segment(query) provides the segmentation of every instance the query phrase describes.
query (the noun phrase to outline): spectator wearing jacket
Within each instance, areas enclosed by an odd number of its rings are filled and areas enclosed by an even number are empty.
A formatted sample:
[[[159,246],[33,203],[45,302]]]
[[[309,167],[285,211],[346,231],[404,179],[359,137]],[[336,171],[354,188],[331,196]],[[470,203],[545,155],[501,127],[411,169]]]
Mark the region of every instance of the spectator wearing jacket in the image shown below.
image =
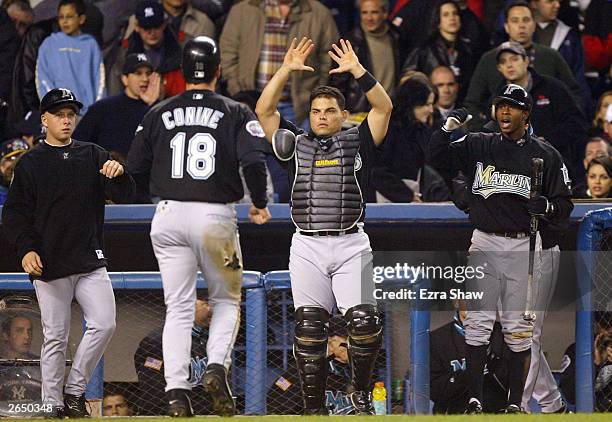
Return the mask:
[[[434,88],[419,78],[411,78],[400,87],[394,101],[394,106],[385,143],[381,154],[372,170],[371,185],[375,193],[371,193],[368,202],[389,202],[402,203],[447,200],[449,196],[445,183],[433,170],[425,166],[427,146],[432,130],[434,106],[436,99]]]
[[[359,4],[360,16],[360,25],[349,34],[348,38],[360,62],[381,84],[391,98],[395,91],[400,74],[401,60],[398,47],[399,37],[398,33],[387,21],[388,0],[360,0]],[[370,106],[361,88],[351,74],[334,74],[330,80],[330,84],[339,88],[343,93],[346,99],[346,108],[351,112],[369,112]]]
[[[452,69],[461,87],[459,94],[460,101],[464,98],[467,91],[467,87],[474,71],[477,59],[474,53],[471,41],[463,37],[461,33],[462,24],[458,5],[452,0],[438,0],[433,9],[430,27],[432,31],[428,41],[412,52],[407,59],[403,66],[403,70],[417,70],[429,74],[438,66],[446,66]]]
[[[612,32],[610,29],[610,22],[612,22],[612,3],[608,0],[591,0],[586,12],[585,19],[585,26],[582,38],[586,59],[587,71],[595,71],[599,72],[608,71],[612,60]]]
[[[193,7],[189,0],[161,0],[161,4],[164,10],[167,24],[182,47],[188,41],[198,36],[205,36],[216,39],[216,31],[214,22],[203,12]],[[135,15],[131,15],[129,19],[128,27],[125,32],[124,37],[126,40],[134,32],[137,22]]]
[[[106,93],[105,80],[105,71],[101,51],[96,41],[91,35],[82,33],[80,28],[86,21],[85,6],[82,0],[60,0],[58,8],[58,23],[61,31],[52,34],[43,41],[40,47],[36,64],[36,86],[39,98],[43,97],[46,93],[55,88],[66,88],[72,91],[81,101],[83,105],[82,111],[86,112],[88,107],[96,101],[104,97]]]
[[[400,54],[405,57],[420,45],[426,42],[430,32],[430,24],[432,17],[432,0],[409,0],[396,12],[391,19],[392,25],[396,27],[400,35]],[[479,55],[488,45],[487,40],[486,31],[477,16],[467,7],[462,2],[458,2],[460,9],[460,17],[464,31],[462,35],[473,47],[475,53]],[[396,2],[396,7],[400,3]]]
[[[221,62],[228,91],[232,96],[241,91],[256,90],[261,92],[276,70],[282,66],[284,54],[293,39],[311,38],[314,43],[314,49],[304,65],[314,67],[314,72],[294,72],[284,90],[279,106],[279,110],[285,119],[301,123],[307,119],[309,111],[309,95],[317,86],[328,84],[331,59],[328,54],[330,46],[338,41],[339,35],[333,18],[329,10],[316,0],[245,0],[234,5],[229,13],[220,38]]]
[[[12,2],[6,9],[6,12],[14,23],[16,30],[22,38],[28,28],[33,24],[34,20],[34,14],[32,9],[28,1],[22,0]]]
[[[128,38],[123,40],[121,48],[111,70],[109,80],[109,94],[116,95],[124,91],[124,86],[122,82],[123,69],[128,55],[135,53],[144,53],[153,67],[162,77],[162,96],[170,97],[182,93],[185,89],[185,82],[181,70],[182,50],[176,37],[166,23],[163,6],[155,0],[142,0],[137,4],[135,13],[136,23],[134,31]]]
[[[535,30],[535,23],[529,4],[520,0],[515,0],[507,8],[505,14],[506,18],[504,27],[511,41],[521,44],[526,51],[531,65],[538,74],[549,76],[559,79],[567,87],[576,103],[584,110],[584,98],[582,90],[576,81],[569,67],[561,55],[555,50],[533,42],[533,34]],[[497,68],[497,49],[492,49],[483,55],[477,65],[470,83],[464,104],[475,118],[473,126],[486,121],[489,114],[489,99],[495,95],[497,89],[503,82],[504,78]]]
[[[582,161],[582,154],[587,137],[587,123],[585,117],[576,106],[566,87],[559,81],[549,76],[541,75],[533,69],[529,69],[529,59],[525,50],[520,44],[512,42],[506,42],[498,47],[497,52],[498,68],[504,78],[498,90],[506,83],[513,83],[521,86],[529,92],[533,99],[533,107],[530,114],[530,123],[536,136],[540,137],[557,149],[562,156],[573,182],[577,182],[583,178]]]
[[[158,100],[160,92],[160,75],[153,72],[152,65],[143,53],[134,53],[127,56],[125,61],[122,78],[124,89],[122,93],[105,98],[93,104],[78,124],[73,136],[77,140],[86,139],[101,146],[109,151],[114,160],[124,163],[136,130],[143,117],[153,104]]]
[[[449,67],[445,66],[438,66],[434,68],[429,77],[431,82],[436,88],[438,92],[438,97],[435,106],[440,116],[441,121],[444,122],[450,113],[455,109],[461,107],[458,103],[459,84],[457,83],[455,75]]]
[[[570,27],[558,18],[561,2],[558,0],[532,0],[531,5],[533,10],[536,23],[536,28],[534,36],[534,41],[558,51],[563,57],[569,66],[572,72],[574,77],[585,93],[588,93],[590,88],[587,84],[585,76],[585,60],[581,37],[578,31]]]

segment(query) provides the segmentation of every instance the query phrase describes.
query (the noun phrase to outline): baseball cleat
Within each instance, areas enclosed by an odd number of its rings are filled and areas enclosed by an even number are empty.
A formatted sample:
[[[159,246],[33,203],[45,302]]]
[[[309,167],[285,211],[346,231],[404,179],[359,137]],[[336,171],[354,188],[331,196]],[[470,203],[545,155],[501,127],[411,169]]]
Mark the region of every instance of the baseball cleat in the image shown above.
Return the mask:
[[[79,396],[77,396],[70,394],[64,394],[64,407],[63,416],[70,418],[86,418],[91,417],[86,407],[86,402],[84,394]]]
[[[471,398],[464,412],[464,414],[479,414],[483,413],[482,406],[479,400],[475,398]]]
[[[172,389],[167,392],[168,402],[168,416],[175,417],[190,417],[194,414],[193,410],[189,396],[189,390],[179,389]]]
[[[350,400],[355,410],[354,414],[359,415],[375,415],[374,409],[372,403],[372,398],[370,393],[362,391],[355,391],[349,395]]]
[[[215,413],[220,416],[232,416],[236,414],[235,404],[227,379],[227,370],[222,364],[210,363],[207,367],[202,379],[202,383],[205,391],[211,396],[213,403],[213,409]]]
[[[502,413],[509,414],[520,414],[524,413],[520,407],[514,404],[510,404],[504,409]]]

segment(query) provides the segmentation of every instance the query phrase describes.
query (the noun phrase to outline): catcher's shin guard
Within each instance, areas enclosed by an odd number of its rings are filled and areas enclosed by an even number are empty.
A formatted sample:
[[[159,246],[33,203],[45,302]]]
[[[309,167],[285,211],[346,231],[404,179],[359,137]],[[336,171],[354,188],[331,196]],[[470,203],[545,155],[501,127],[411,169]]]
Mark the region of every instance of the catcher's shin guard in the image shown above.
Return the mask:
[[[295,330],[294,346],[293,350],[300,376],[305,413],[317,412],[325,406],[325,391],[328,369],[326,356],[327,352],[327,324],[329,320],[329,313],[324,309],[319,307],[306,306],[298,308],[295,312],[295,319],[296,323]]]
[[[375,363],[382,341],[382,322],[375,306],[367,304],[362,304],[353,307],[347,310],[344,316],[348,326],[348,353],[351,370],[351,382],[356,391],[370,392],[371,378]]]

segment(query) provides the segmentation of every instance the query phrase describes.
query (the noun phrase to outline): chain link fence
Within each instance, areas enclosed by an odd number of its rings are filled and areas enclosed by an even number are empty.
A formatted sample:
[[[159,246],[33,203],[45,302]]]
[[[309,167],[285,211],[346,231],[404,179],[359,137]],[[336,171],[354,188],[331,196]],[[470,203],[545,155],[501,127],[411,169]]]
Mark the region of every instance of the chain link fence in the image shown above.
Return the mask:
[[[266,413],[275,415],[292,414],[301,414],[303,409],[302,396],[299,378],[292,351],[294,330],[294,310],[288,271],[279,271],[266,274],[267,308],[267,322],[273,343],[268,343],[266,374]],[[405,305],[386,302],[380,302],[378,306],[384,323],[383,344],[377,358],[371,386],[378,381],[383,381],[387,392],[387,412],[396,414],[407,413],[410,409],[409,381],[410,331],[410,311]],[[336,311],[330,321],[328,347],[328,366],[329,372],[326,390],[326,404],[331,413],[337,415],[350,414],[353,410],[348,398],[350,390],[350,374],[346,349],[346,325],[343,318]],[[344,333],[338,326],[344,324]]]
[[[292,352],[294,326],[292,297],[287,272],[280,272],[282,281],[265,288],[262,274],[244,272],[241,308],[241,324],[234,351],[230,382],[236,400],[238,412],[242,414],[301,414],[302,397]],[[165,308],[159,273],[112,273],[111,278],[115,292],[117,315],[117,328],[104,357],[103,370],[95,374],[88,388],[88,399],[122,395],[127,403],[126,415],[156,416],[166,414],[165,382],[163,375],[163,359],[161,341],[165,312]],[[412,310],[390,303],[379,303],[384,323],[384,343],[378,356],[372,382],[384,381],[387,392],[387,408],[389,413],[403,413],[415,411],[410,402],[416,402],[413,390],[408,386],[429,384],[424,377],[418,382],[409,376],[410,359],[416,362],[410,343],[421,344],[427,349],[426,329],[422,329],[420,340],[412,339],[411,326]],[[335,350],[335,358],[330,358],[330,375],[326,397],[328,403],[338,414],[351,413],[346,392],[350,377],[347,361],[345,324],[342,317],[334,317],[330,350]],[[0,361],[1,380],[0,391],[12,394],[16,391],[22,396],[0,396],[2,400],[40,401],[40,363],[38,359],[42,340],[39,314],[35,312],[31,316],[32,333],[29,344],[31,361],[26,368],[33,383],[25,396],[22,389],[24,382],[9,385],[9,371],[22,370],[24,364],[17,367],[8,360]],[[207,338],[206,324],[196,324],[201,327],[192,331],[191,380],[193,384],[192,400],[197,415],[211,415],[211,407],[200,383],[206,363],[205,347]],[[71,325],[67,359],[71,359],[82,337],[83,319],[79,306],[74,302],[72,306]],[[21,279],[15,292],[5,289],[1,292],[4,297],[16,294],[28,296],[35,305],[35,294],[29,282]],[[198,283],[198,298],[206,301],[205,283],[200,279]],[[422,312],[424,319],[423,327],[429,327],[428,313]],[[23,379],[23,373],[13,376]],[[421,397],[428,397],[428,393],[421,393]],[[429,368],[425,362],[422,367]]]
[[[595,312],[595,326],[596,332],[594,348],[596,367],[594,384],[595,402],[595,410],[601,412],[612,412],[612,283],[612,227],[602,231],[597,250],[599,251],[595,256],[593,274],[593,308]]]

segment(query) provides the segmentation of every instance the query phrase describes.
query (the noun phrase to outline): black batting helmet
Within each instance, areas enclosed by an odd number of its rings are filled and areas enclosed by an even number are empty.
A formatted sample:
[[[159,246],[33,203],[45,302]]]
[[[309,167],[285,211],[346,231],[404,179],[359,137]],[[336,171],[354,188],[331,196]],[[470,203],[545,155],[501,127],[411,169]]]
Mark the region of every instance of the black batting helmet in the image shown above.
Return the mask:
[[[77,100],[74,94],[69,89],[63,88],[54,88],[45,94],[41,100],[40,107],[40,113],[41,115],[48,111],[52,111],[60,107],[70,106],[78,113],[83,106],[83,104]]]
[[[199,36],[186,43],[183,50],[182,65],[182,71],[186,81],[189,83],[206,83],[211,82],[214,78],[220,63],[220,51],[215,41],[209,37]]]
[[[497,106],[498,104],[503,102],[513,104],[523,110],[530,112],[532,107],[532,99],[529,93],[525,89],[520,86],[516,84],[507,84],[502,87],[498,94],[493,100],[493,105]]]

